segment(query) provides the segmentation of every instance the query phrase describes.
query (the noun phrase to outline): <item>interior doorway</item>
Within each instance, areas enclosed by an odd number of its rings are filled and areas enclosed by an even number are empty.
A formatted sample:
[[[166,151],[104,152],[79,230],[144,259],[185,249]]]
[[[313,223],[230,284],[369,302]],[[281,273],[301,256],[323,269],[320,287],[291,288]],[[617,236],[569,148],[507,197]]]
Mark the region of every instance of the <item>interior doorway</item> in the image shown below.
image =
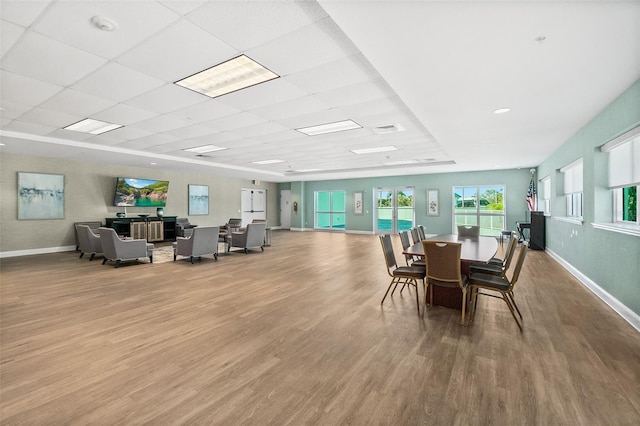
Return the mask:
[[[280,223],[281,229],[291,229],[291,207],[290,203],[291,195],[291,190],[280,190]]]

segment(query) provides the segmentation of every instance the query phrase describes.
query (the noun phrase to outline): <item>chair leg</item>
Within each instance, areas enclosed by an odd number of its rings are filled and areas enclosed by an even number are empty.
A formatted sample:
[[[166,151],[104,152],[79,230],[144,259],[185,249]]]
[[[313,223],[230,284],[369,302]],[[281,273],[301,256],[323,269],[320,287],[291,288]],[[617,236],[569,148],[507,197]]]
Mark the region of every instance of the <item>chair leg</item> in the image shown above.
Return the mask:
[[[92,261],[94,259],[95,255],[95,253],[92,253],[89,260]]]
[[[218,258],[218,254],[216,253],[214,253],[213,256],[214,256],[214,260],[216,260],[217,262]]]
[[[190,256],[190,260],[191,264],[195,263],[193,261],[193,256]]]
[[[520,332],[524,332],[521,324],[517,317],[516,317],[514,309],[506,294],[507,293],[502,293],[503,299],[506,303],[509,308],[510,311],[520,330]]]
[[[150,262],[151,263],[153,263],[153,255],[151,255],[149,256]]]
[[[512,292],[508,292],[510,293],[507,293],[510,299],[511,303],[512,303],[521,319],[523,319],[523,317],[516,303],[515,304],[514,296]]]
[[[467,298],[467,289],[463,287],[462,292],[463,297],[462,302],[462,308],[461,319],[461,323],[464,327],[465,323],[465,317]]]
[[[418,284],[416,280],[413,280],[414,283],[416,288],[416,302],[418,314],[420,314],[419,299],[419,297]]]
[[[115,262],[115,263],[114,267],[117,268],[119,267],[121,261],[119,260],[121,259],[117,259]]]
[[[107,260],[106,256],[103,260],[102,264],[103,266],[106,262]]]
[[[394,277],[389,285],[381,302],[381,306],[382,305],[389,292],[389,291],[394,284],[396,284],[397,287],[397,283]]]
[[[80,259],[84,256],[84,252],[81,252],[79,258]]]

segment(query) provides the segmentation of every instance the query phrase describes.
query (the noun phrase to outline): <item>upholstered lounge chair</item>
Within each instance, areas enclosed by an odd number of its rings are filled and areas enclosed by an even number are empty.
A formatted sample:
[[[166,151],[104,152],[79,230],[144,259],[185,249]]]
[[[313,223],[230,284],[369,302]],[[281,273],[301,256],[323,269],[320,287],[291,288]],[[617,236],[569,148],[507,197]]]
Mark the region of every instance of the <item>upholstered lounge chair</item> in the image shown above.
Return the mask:
[[[245,253],[248,253],[248,249],[254,247],[260,247],[263,252],[266,232],[266,223],[249,223],[243,232],[231,232],[231,248],[243,248]]]
[[[98,229],[104,255],[103,265],[108,260],[115,261],[115,267],[119,266],[121,261],[148,257],[153,264],[153,254],[154,244],[147,243],[146,239],[135,239],[123,240],[119,238],[114,229],[110,228],[102,227]]]
[[[187,238],[192,235],[193,231],[197,226],[190,223],[189,218],[176,218],[176,237],[183,237]]]
[[[176,261],[177,256],[189,256],[192,264],[195,256],[199,258],[204,255],[212,254],[217,261],[218,253],[219,231],[220,227],[215,227],[200,227],[194,228],[191,237],[187,238],[178,237],[175,243],[173,243],[174,253],[174,261]]]
[[[90,253],[90,262],[94,258],[97,253],[102,253],[102,247],[101,243],[100,236],[95,234],[89,226],[85,225],[76,225],[76,229],[77,233],[80,254],[79,258],[82,258],[85,253]]]

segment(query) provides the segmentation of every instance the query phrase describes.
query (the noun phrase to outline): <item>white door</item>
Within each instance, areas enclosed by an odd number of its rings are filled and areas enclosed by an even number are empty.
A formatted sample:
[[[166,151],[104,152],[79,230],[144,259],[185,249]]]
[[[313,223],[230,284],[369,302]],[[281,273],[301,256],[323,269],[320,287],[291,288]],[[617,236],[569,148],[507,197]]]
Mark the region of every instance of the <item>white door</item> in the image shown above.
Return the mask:
[[[280,190],[280,223],[282,229],[290,229],[291,225],[291,205],[290,207],[291,190]]]
[[[242,225],[243,227],[250,223],[255,219],[266,219],[266,190],[262,189],[242,189],[241,200],[241,207],[242,215],[241,213]]]

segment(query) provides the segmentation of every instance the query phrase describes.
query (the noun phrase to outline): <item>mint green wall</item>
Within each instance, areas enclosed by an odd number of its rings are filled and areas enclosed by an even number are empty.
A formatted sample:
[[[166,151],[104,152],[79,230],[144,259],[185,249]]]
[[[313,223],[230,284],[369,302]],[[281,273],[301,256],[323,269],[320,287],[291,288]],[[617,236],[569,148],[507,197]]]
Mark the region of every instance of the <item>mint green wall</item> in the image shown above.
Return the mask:
[[[591,224],[595,222],[612,222],[612,193],[608,186],[608,175],[607,154],[600,152],[598,147],[640,123],[640,79],[627,90],[572,137],[538,167],[538,177],[550,176],[553,195],[551,199],[551,216],[565,216],[565,209],[562,182],[558,169],[579,158],[583,158],[584,179],[583,206],[584,221],[582,225],[559,221],[552,218],[547,218],[547,247],[640,316],[640,237],[632,236],[593,228]]]
[[[292,182],[292,200],[303,200],[304,213],[301,217],[299,224],[291,227],[314,229],[314,192],[323,190],[342,190],[346,192],[346,230],[353,232],[374,232],[374,205],[375,187],[415,187],[416,223],[424,225],[428,234],[452,233],[452,210],[453,186],[491,185],[505,185],[506,218],[507,228],[515,230],[515,221],[524,221],[529,218],[525,199],[530,177],[529,169],[515,170],[507,170],[416,175],[307,182]],[[438,189],[440,201],[440,216],[427,216],[426,197],[427,189]],[[364,215],[353,215],[353,191],[364,191]]]

